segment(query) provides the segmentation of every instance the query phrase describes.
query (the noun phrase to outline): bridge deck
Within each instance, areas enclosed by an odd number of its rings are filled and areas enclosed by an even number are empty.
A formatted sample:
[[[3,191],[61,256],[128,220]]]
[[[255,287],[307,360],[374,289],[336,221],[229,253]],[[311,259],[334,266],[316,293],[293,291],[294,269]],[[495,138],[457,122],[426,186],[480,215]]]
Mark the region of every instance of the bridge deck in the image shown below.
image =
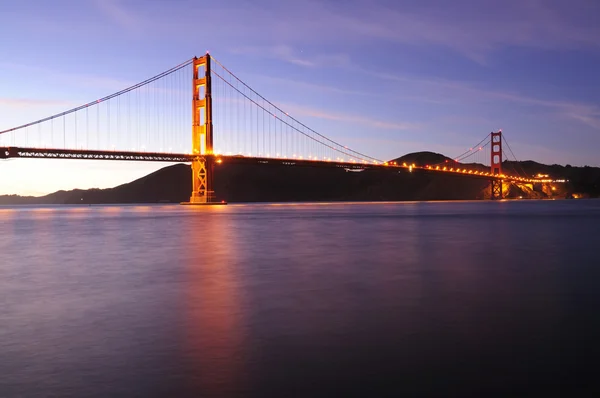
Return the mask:
[[[495,176],[485,172],[464,169],[423,167],[403,164],[387,163],[368,163],[282,158],[247,157],[239,155],[234,156],[212,155],[205,156],[212,157],[217,164],[225,163],[232,164],[252,164],[279,165],[303,167],[326,167],[357,171],[369,169],[408,171],[442,174],[450,174],[468,178],[504,180],[524,183],[547,182],[553,182],[553,180],[538,180],[502,175]],[[196,155],[186,154],[160,153],[150,152],[108,151],[65,149],[10,147],[0,147],[0,159],[17,158],[106,160],[133,161],[176,162],[190,163]]]

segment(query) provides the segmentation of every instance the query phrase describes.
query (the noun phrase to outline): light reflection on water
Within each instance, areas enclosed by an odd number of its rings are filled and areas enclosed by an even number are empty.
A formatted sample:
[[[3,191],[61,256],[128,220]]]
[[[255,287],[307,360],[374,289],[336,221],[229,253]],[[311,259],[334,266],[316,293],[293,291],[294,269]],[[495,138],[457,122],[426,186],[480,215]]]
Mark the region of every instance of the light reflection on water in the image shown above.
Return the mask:
[[[160,206],[0,207],[0,396],[49,396],[351,396],[444,395],[499,396],[561,391],[583,393],[591,391],[593,374],[580,360],[582,353],[598,353],[598,265],[595,245],[600,217],[600,202],[479,202],[375,204],[278,204],[201,207]]]

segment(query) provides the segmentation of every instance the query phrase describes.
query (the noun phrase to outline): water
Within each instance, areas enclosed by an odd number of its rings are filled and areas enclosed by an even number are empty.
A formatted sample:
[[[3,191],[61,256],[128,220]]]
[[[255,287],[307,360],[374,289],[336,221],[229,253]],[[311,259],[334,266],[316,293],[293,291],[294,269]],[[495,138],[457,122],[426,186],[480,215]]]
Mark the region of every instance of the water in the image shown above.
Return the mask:
[[[0,397],[157,397],[480,396],[528,396],[561,392],[566,396],[586,396],[597,392],[596,372],[600,349],[600,262],[598,258],[600,215],[600,201],[525,202],[493,202],[370,204],[249,205],[197,208],[174,206],[39,207],[0,207]]]

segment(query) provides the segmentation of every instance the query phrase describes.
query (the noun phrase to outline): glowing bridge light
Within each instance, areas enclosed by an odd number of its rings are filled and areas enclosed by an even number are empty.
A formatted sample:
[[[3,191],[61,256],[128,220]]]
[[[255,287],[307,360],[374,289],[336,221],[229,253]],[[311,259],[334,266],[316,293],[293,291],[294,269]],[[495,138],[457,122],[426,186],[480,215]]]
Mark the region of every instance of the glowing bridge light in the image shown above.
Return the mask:
[[[221,163],[223,162],[222,159],[221,160],[220,158],[215,161],[220,164]]]

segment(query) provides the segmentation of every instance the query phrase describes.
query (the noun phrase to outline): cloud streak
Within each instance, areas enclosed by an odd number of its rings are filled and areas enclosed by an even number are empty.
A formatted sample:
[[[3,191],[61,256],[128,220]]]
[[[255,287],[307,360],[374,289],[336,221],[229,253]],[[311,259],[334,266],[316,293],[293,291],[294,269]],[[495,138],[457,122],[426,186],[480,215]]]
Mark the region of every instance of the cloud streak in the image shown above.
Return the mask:
[[[467,82],[438,79],[430,79],[397,75],[386,73],[378,73],[362,69],[361,72],[376,78],[405,85],[409,84],[422,93],[422,99],[427,100],[429,92],[429,99],[439,103],[460,101],[466,103],[479,102],[483,99],[504,101],[508,103],[542,107],[548,109],[555,114],[583,123],[595,129],[600,129],[600,106],[579,102],[548,99],[543,99],[512,92],[482,88]]]
[[[485,63],[491,53],[502,48],[515,46],[555,50],[590,49],[597,52],[600,48],[600,26],[590,16],[600,13],[600,3],[594,0],[574,0],[567,3],[555,0],[539,1],[506,0],[502,2],[486,2],[485,6],[478,0],[455,0],[450,7],[446,2],[410,3],[402,1],[382,1],[354,0],[346,2],[341,8],[338,0],[321,1],[307,0],[300,4],[259,0],[254,8],[244,8],[235,2],[223,1],[219,7],[205,10],[206,20],[211,28],[232,37],[244,35],[249,38],[248,42],[261,42],[265,47],[267,56],[280,58],[299,65],[314,66],[315,61],[304,54],[299,54],[290,49],[317,45],[360,46],[368,50],[368,43],[385,41],[391,43],[418,46],[427,45],[451,49],[478,63]],[[266,29],[249,32],[246,27],[249,20]]]
[[[114,24],[128,31],[138,34],[142,32],[142,20],[135,16],[134,12],[131,11],[118,0],[94,0],[93,3],[98,10]]]
[[[378,93],[348,89],[337,87],[326,84],[319,84],[293,79],[263,75],[255,75],[257,79],[264,81],[270,84],[275,84],[279,86],[284,85],[298,88],[298,89],[315,91],[323,93],[330,93],[335,94],[374,97],[380,96]]]
[[[582,26],[580,18],[569,18],[564,11],[576,9],[582,10],[578,14],[585,12],[585,5],[590,6],[591,2],[583,0],[567,3],[533,1],[509,0],[498,3],[486,3],[485,8],[478,2],[462,0],[453,2],[452,7],[433,7],[419,6],[410,8],[399,5],[394,7],[378,5],[366,7],[364,2],[359,2],[360,8],[365,7],[366,12],[358,18],[356,14],[346,16],[344,23],[351,27],[355,34],[375,39],[382,39],[405,44],[431,44],[452,49],[479,63],[485,63],[487,56],[494,50],[509,46],[521,46],[548,49],[579,49],[586,47],[599,48],[600,29],[595,25]]]
[[[0,62],[0,69],[6,69],[14,71],[26,72],[34,74],[41,80],[43,78],[55,81],[57,80],[80,88],[82,87],[99,88],[110,91],[118,91],[136,84],[137,82],[110,77],[94,75],[93,74],[67,73],[35,65],[27,65],[5,62]]]
[[[423,126],[418,123],[404,122],[388,121],[372,118],[357,116],[353,114],[325,111],[325,110],[290,104],[287,104],[282,107],[290,113],[296,116],[310,117],[346,123],[356,124],[371,128],[391,130],[413,130],[418,129]]]
[[[253,55],[275,59],[299,66],[311,68],[320,67],[344,67],[350,65],[350,59],[347,54],[337,53],[322,53],[309,55],[302,50],[295,50],[292,46],[286,45],[275,45],[273,46],[253,46],[235,47],[231,49],[232,54]]]
[[[6,98],[0,97],[0,106],[4,106],[14,108],[44,107],[68,107],[75,106],[77,105],[70,101],[60,100],[42,99],[20,98]]]

